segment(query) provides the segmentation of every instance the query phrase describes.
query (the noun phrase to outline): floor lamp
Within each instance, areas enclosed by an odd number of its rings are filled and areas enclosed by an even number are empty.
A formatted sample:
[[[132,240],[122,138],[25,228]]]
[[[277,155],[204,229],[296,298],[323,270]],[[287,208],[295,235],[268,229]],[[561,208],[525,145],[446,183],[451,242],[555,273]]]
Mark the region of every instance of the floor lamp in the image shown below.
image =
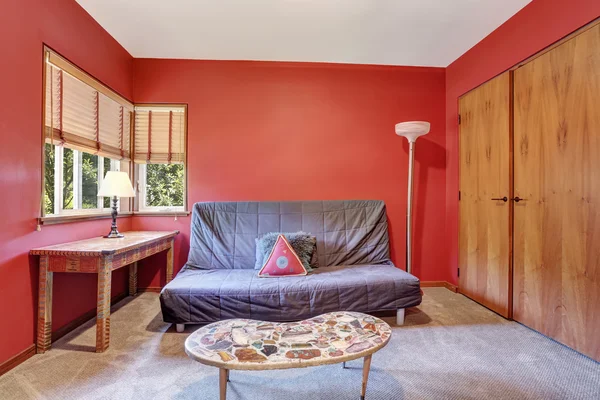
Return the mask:
[[[412,214],[413,184],[414,146],[417,138],[430,132],[430,123],[422,121],[412,121],[410,122],[403,122],[395,125],[395,131],[397,135],[404,137],[409,141],[409,157],[408,180],[407,208],[406,225],[406,270],[408,273],[412,273]]]

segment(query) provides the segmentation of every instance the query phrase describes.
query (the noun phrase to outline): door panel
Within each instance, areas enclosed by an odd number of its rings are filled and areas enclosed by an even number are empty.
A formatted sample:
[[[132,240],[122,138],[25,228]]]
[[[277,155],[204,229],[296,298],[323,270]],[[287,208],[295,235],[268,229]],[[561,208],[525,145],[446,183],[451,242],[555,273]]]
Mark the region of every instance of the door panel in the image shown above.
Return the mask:
[[[508,318],[511,309],[510,278],[510,201],[492,200],[492,198],[510,197],[510,161],[511,77],[509,71],[466,94],[459,99],[459,111],[461,118],[459,133],[460,147],[460,184],[461,198],[459,204],[459,291],[467,296],[502,315]]]
[[[600,101],[600,25],[596,25],[517,69],[514,74],[515,107],[514,112],[514,196],[527,199],[514,204],[514,319],[595,359],[600,361]]]

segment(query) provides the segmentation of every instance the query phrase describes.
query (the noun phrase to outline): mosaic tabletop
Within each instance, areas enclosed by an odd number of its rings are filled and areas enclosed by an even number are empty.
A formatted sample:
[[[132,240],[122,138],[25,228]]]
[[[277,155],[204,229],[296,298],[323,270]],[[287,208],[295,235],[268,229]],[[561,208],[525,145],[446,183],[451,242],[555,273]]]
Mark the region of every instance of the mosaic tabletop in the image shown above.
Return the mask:
[[[191,358],[204,364],[228,369],[253,370],[295,368],[337,363],[364,357],[373,353],[384,347],[389,341],[391,334],[390,326],[379,318],[356,312],[333,312],[302,321],[287,323],[276,323],[245,319],[234,319],[217,322],[198,329],[188,337],[185,343],[185,351]]]

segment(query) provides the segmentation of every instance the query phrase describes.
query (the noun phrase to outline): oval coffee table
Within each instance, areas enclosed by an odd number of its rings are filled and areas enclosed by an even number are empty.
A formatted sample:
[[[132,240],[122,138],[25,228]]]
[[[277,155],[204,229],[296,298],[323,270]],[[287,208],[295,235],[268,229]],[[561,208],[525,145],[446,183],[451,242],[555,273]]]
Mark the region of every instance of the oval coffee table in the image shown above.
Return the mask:
[[[229,370],[264,370],[298,368],[340,363],[364,357],[361,397],[364,400],[372,354],[384,347],[389,341],[391,334],[391,327],[379,318],[356,312],[332,312],[302,321],[287,323],[276,323],[245,319],[231,319],[210,324],[197,330],[186,339],[185,350],[189,357],[201,363],[220,368],[220,399],[225,400],[227,383],[229,379]]]

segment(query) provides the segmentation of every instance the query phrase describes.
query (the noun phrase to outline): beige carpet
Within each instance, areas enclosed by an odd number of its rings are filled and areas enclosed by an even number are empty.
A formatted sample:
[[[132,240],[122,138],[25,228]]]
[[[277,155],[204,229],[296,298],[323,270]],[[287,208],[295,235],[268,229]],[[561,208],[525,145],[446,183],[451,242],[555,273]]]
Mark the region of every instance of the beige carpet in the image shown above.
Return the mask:
[[[391,344],[374,355],[366,398],[371,400],[412,399],[600,399],[600,364],[516,323],[507,321],[464,297],[442,288],[426,288],[423,304],[408,313],[405,327],[394,327]],[[157,294],[147,293],[124,301],[114,307],[111,322],[111,346],[107,352],[100,354],[93,353],[95,329],[92,321],[55,343],[50,351],[43,355],[37,355],[0,378],[0,399],[218,399],[218,370],[192,361],[183,352],[184,339],[195,328],[189,325],[185,333],[179,334],[168,324],[162,322]],[[282,371],[248,372],[232,372],[228,395],[229,400],[359,399],[362,363],[358,360],[349,363],[346,370],[337,365]],[[393,318],[384,318],[392,325]]]

